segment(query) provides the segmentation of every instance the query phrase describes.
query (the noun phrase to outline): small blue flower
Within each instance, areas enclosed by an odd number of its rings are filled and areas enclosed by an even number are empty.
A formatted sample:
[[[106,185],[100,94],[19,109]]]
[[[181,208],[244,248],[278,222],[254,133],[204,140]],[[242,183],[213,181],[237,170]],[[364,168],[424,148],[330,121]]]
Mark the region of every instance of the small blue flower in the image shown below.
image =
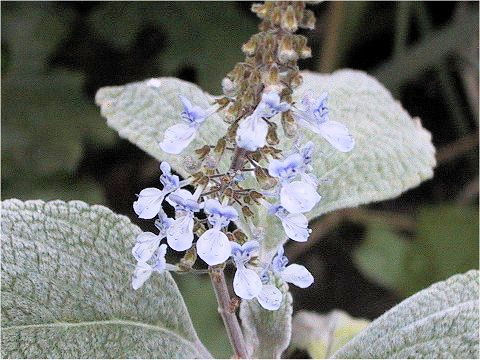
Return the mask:
[[[233,285],[235,293],[240,297],[247,300],[252,299],[258,296],[262,290],[262,282],[258,274],[254,270],[246,268],[247,262],[251,259],[253,255],[257,253],[259,248],[259,243],[255,241],[249,241],[242,245],[231,241],[231,254],[237,269],[234,276]]]
[[[321,199],[321,196],[317,193],[316,188],[309,183],[304,181],[293,181],[292,183],[282,184],[280,192],[280,202],[283,208],[285,208],[290,214],[298,214],[311,211]]]
[[[201,208],[190,192],[184,189],[178,189],[169,195],[166,199],[169,204],[175,207],[176,213],[176,217],[170,226],[167,231],[167,244],[173,249],[177,251],[183,251],[189,249],[192,245],[193,241],[194,213],[199,211]]]
[[[308,219],[304,215],[300,213],[296,214],[291,214],[286,211],[282,206],[274,205],[269,209],[269,213],[273,214],[280,219],[285,232],[288,237],[294,241],[303,242],[307,241],[311,231],[308,227]]]
[[[133,203],[134,212],[142,219],[150,219],[156,217],[162,210],[162,202],[167,194],[177,189],[180,185],[179,177],[171,174],[171,166],[166,162],[161,162],[160,168],[163,173],[160,177],[160,180],[163,185],[162,191],[156,188],[147,188],[142,190],[138,196],[138,200]]]
[[[234,221],[239,217],[237,212],[233,207],[226,205],[222,205],[217,199],[208,199],[204,204],[204,209],[208,215],[208,221],[213,227],[200,236],[196,244],[198,256],[209,265],[216,265],[222,263],[227,260],[231,253],[231,244],[227,237],[221,230],[221,228],[228,226],[230,221]]]
[[[159,145],[164,152],[171,154],[179,154],[192,142],[195,137],[199,127],[207,117],[211,115],[214,111],[213,109],[204,109],[198,106],[193,105],[188,99],[183,96],[179,96],[183,106],[183,110],[180,115],[181,117],[186,123],[177,124],[168,128],[165,132],[163,141]]]
[[[146,261],[139,261],[136,266],[132,279],[132,286],[135,291],[142,286],[145,282],[145,281],[149,279],[151,275],[154,271],[161,273],[165,271],[167,266],[165,258],[167,248],[167,244],[161,244],[158,248],[155,254],[154,259],[153,265],[148,264]]]
[[[290,110],[290,105],[286,102],[281,102],[280,97],[278,93],[274,91],[270,91],[262,94],[261,100],[259,104],[255,110],[254,113],[257,117],[266,118],[268,119],[278,114]]]
[[[314,279],[310,272],[303,266],[296,264],[292,264],[287,266],[288,262],[288,258],[284,255],[284,251],[283,247],[279,247],[276,255],[272,261],[272,270],[283,279],[286,283],[291,283],[299,287],[304,288],[309,287],[314,281]]]
[[[309,94],[305,95],[301,102],[303,108],[298,108],[294,110],[294,115],[299,124],[320,135],[326,139],[333,147],[342,152],[348,152],[352,150],[355,144],[354,139],[346,126],[338,122],[329,119],[329,113],[327,105],[328,97],[328,93],[323,93],[319,98],[312,98]]]
[[[268,125],[264,119],[268,119],[282,112],[284,112],[290,109],[290,105],[285,102],[280,102],[280,96],[275,92],[263,93],[260,102],[252,114],[241,121],[237,130],[236,137],[236,142],[239,147],[250,151],[254,151],[266,145],[266,138],[268,131]]]
[[[301,155],[297,153],[295,153],[282,160],[274,159],[270,161],[268,169],[269,175],[278,178],[283,182],[293,180],[299,173],[300,169],[304,163],[304,161]]]
[[[256,297],[259,302],[261,306],[267,310],[274,311],[280,308],[283,297],[282,293],[275,285],[269,284],[263,284],[261,291]]]

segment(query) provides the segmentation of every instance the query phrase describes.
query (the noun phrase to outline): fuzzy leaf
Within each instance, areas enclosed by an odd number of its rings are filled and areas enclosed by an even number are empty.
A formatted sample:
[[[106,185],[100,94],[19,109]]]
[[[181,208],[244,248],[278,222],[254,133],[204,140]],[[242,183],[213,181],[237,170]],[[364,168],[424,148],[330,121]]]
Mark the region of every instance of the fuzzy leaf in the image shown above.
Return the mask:
[[[2,203],[2,304],[1,333],[2,357],[19,358],[136,358],[204,357],[209,355],[201,344],[193,328],[184,303],[176,285],[168,273],[156,274],[137,292],[132,289],[130,283],[131,275],[134,265],[130,250],[136,236],[142,231],[125,217],[113,213],[103,206],[91,206],[79,201],[66,202],[58,201],[53,202],[8,200]]]
[[[454,276],[442,282],[437,283],[407,299],[374,321],[361,333],[333,355],[337,358],[478,358],[480,354],[479,349],[479,273],[476,269],[463,274]]]
[[[292,298],[290,292],[287,291],[287,285],[283,287],[284,294],[283,301],[279,309],[275,311],[265,310],[256,299],[248,301],[243,300],[240,307],[240,315],[243,331],[249,352],[250,358],[263,358],[267,359],[272,358],[279,358],[290,342],[292,327],[291,329],[292,315]]]
[[[305,140],[314,140],[316,147],[314,164],[316,175],[331,182],[320,185],[319,192],[323,198],[315,209],[307,214],[310,219],[333,210],[393,198],[432,176],[435,163],[434,150],[429,132],[422,128],[419,120],[411,117],[380,83],[363,72],[342,69],[332,74],[319,74],[304,72],[304,83],[295,93],[297,102],[309,89],[318,94],[324,91],[329,93],[330,118],[348,126],[356,141],[356,147],[349,153],[342,153],[335,150],[321,137],[305,130]],[[127,138],[159,160],[171,161],[176,170],[185,175],[182,167],[183,157],[167,155],[159,149],[158,144],[166,128],[180,121],[181,104],[177,94],[189,96],[199,105],[207,106],[212,97],[204,93],[195,85],[172,78],[160,78],[159,87],[148,87],[147,81],[120,86],[99,89],[96,99],[109,125],[119,131],[120,136]],[[279,220],[268,216],[264,210],[259,209],[258,223],[266,227],[267,240],[262,244],[264,261],[268,261],[278,246],[286,240],[284,232]],[[215,144],[218,138],[223,135],[226,127],[216,114],[201,126],[200,136],[184,153],[205,144]],[[291,141],[285,141],[280,145],[287,150],[291,147]],[[227,165],[224,161],[220,166],[225,169]]]

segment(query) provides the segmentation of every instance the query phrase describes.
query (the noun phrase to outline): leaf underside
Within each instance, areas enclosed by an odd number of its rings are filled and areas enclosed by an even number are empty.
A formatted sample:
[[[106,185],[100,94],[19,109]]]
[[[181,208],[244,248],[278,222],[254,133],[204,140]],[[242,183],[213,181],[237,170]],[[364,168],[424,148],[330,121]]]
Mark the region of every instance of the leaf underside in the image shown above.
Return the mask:
[[[115,214],[103,206],[91,206],[79,201],[66,202],[60,201],[44,202],[39,200],[33,201],[5,200],[2,204],[2,299],[1,340],[3,358],[169,358],[210,357],[200,342],[192,326],[186,307],[175,283],[169,274],[153,274],[150,280],[139,290],[135,291],[131,288],[130,281],[134,266],[130,252],[131,247],[141,230],[126,217]]]
[[[479,349],[479,270],[472,270],[464,274],[454,276],[442,282],[437,283],[407,299],[377,319],[355,338],[334,354],[334,358],[478,358],[480,354]]]

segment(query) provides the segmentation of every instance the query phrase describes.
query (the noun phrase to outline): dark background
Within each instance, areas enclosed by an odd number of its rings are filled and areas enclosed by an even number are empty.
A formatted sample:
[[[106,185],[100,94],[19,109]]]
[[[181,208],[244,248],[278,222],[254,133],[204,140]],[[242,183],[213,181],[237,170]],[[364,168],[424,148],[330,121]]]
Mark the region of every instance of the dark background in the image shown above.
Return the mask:
[[[329,2],[311,6],[317,15],[317,28],[307,33],[314,57],[301,63],[301,68],[324,72],[346,67],[363,70],[376,77],[398,98],[411,115],[420,117],[424,127],[431,131],[437,151],[438,165],[433,179],[395,199],[353,210],[335,212],[312,222],[314,232],[307,248],[290,242],[286,251],[292,261],[306,265],[316,278],[315,285],[305,290],[292,288],[295,311],[303,309],[324,313],[336,308],[345,310],[355,317],[376,318],[408,295],[455,273],[478,267],[478,2]],[[131,206],[136,194],[144,187],[157,185],[159,172],[157,162],[109,129],[93,104],[97,88],[162,76],[173,76],[197,83],[211,93],[220,93],[220,80],[243,56],[239,48],[256,30],[258,20],[249,10],[251,2],[115,2],[58,2],[52,3],[2,2],[2,198],[76,199],[104,204],[116,212],[127,215],[145,229],[146,224],[136,220]],[[207,279],[183,277],[178,281],[202,338],[216,356],[229,356],[229,351]],[[298,349],[292,356],[308,356]]]

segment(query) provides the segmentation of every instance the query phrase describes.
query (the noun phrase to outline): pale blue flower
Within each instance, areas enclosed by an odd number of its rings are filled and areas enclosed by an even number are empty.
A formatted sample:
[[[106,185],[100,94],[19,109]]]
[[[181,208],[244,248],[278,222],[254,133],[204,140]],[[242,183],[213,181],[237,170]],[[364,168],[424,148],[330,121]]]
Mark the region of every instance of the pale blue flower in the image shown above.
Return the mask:
[[[177,189],[180,185],[179,177],[175,175],[171,174],[171,166],[166,162],[162,162],[160,166],[162,173],[160,180],[163,185],[163,189],[162,190],[155,188],[148,188],[144,189],[139,193],[138,198],[133,204],[134,211],[141,219],[150,219],[155,217],[161,211],[164,198],[167,194]]]
[[[296,264],[292,264],[287,266],[288,262],[288,258],[284,255],[284,251],[283,247],[279,247],[277,253],[272,261],[272,268],[273,272],[280,276],[281,279],[288,283],[291,283],[299,287],[304,288],[309,287],[314,281],[314,279],[310,272],[303,266]]]
[[[268,92],[263,92],[261,100],[254,113],[257,117],[267,118],[268,119],[278,114],[290,110],[290,105],[286,102],[281,102],[280,97],[278,93],[274,91]]]
[[[283,160],[274,159],[270,161],[268,169],[269,175],[273,177],[279,178],[282,182],[289,181],[293,180],[299,173],[300,169],[304,163],[302,156],[298,153],[294,153],[289,156]]]
[[[262,282],[258,274],[253,270],[246,267],[247,262],[258,252],[259,244],[257,241],[249,241],[242,245],[231,241],[231,254],[237,269],[234,276],[233,284],[234,292],[240,297],[247,300],[257,297],[262,292]]]
[[[180,99],[183,105],[183,110],[180,115],[181,117],[186,123],[182,123],[171,126],[165,131],[163,140],[159,145],[164,152],[172,154],[180,154],[191,142],[195,137],[198,129],[205,119],[213,113],[213,109],[204,109],[198,106],[193,105],[188,99],[180,95]]]
[[[167,231],[167,244],[173,249],[177,251],[183,251],[189,249],[192,245],[193,241],[194,213],[200,211],[200,206],[194,198],[192,193],[184,189],[178,189],[169,195],[166,199],[169,204],[175,207],[176,213],[176,217],[170,226]]]
[[[221,230],[221,228],[228,226],[230,221],[234,221],[239,217],[237,212],[233,207],[226,205],[222,205],[217,199],[207,199],[204,204],[204,209],[208,215],[208,221],[213,227],[201,235],[196,244],[198,256],[209,265],[216,265],[225,262],[231,254],[231,244],[227,237]]]
[[[268,125],[264,119],[268,119],[279,113],[289,110],[290,106],[288,103],[280,101],[280,96],[275,92],[262,93],[262,97],[260,102],[252,114],[241,121],[237,130],[236,137],[236,142],[239,147],[250,151],[254,151],[266,145],[266,138],[268,131]]]
[[[290,214],[297,214],[311,211],[320,200],[321,196],[317,193],[316,188],[309,183],[304,181],[293,181],[292,183],[282,184],[280,192],[280,202],[283,208],[285,208]]]
[[[252,114],[241,121],[237,130],[236,135],[236,144],[241,148],[251,151],[255,151],[259,148],[263,148],[266,144],[266,138],[268,131],[268,124],[262,118]]]
[[[283,297],[282,293],[275,285],[269,284],[263,284],[261,291],[256,297],[259,302],[261,306],[267,310],[274,311],[280,308]]]
[[[308,227],[308,220],[302,213],[294,214],[289,213],[286,209],[278,205],[274,205],[269,208],[269,213],[273,214],[281,220],[283,228],[287,236],[291,239],[299,242],[303,242],[307,241],[311,231]]]
[[[346,126],[338,122],[329,119],[329,113],[327,105],[328,97],[328,93],[323,93],[320,97],[314,98],[309,95],[305,95],[301,102],[301,108],[294,109],[294,115],[299,124],[320,135],[326,139],[333,147],[342,152],[348,152],[352,150],[356,142]]]
[[[161,273],[165,271],[167,266],[165,258],[167,248],[167,244],[163,244],[158,247],[154,257],[153,265],[148,264],[146,261],[139,261],[137,264],[133,274],[132,281],[132,286],[135,291],[142,286],[145,282],[145,281],[149,279],[151,275],[154,271]]]

